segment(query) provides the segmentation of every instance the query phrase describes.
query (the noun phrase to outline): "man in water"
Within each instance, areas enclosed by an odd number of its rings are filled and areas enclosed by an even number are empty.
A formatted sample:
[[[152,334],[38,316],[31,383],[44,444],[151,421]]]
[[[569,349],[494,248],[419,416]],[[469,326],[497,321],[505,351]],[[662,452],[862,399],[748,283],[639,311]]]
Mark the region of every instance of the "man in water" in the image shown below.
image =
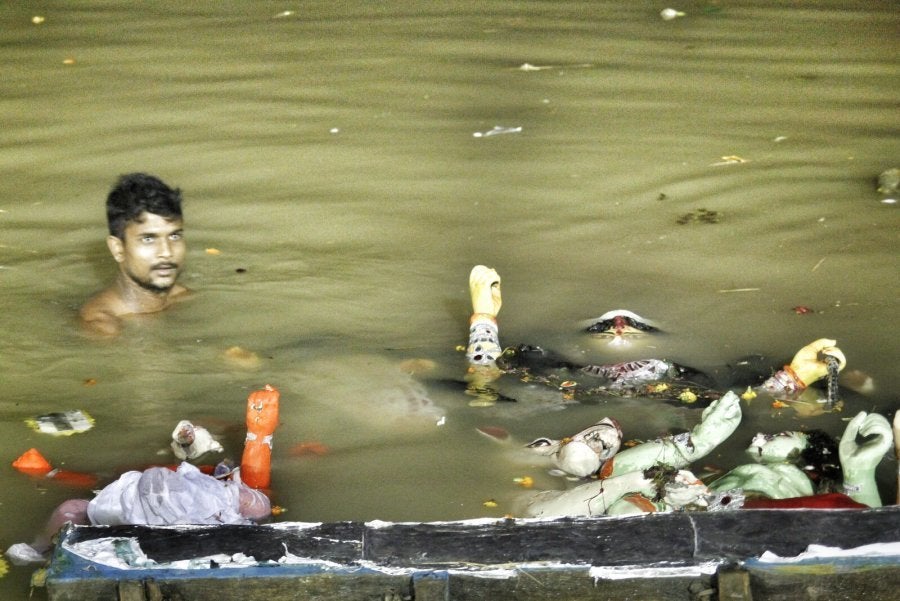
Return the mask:
[[[131,173],[120,177],[108,195],[106,206],[109,231],[107,245],[119,268],[115,283],[88,300],[80,310],[80,320],[88,331],[105,336],[116,336],[122,331],[124,316],[159,312],[190,295],[190,291],[176,282],[184,263],[186,247],[183,235],[182,198],[180,190],[171,188],[158,178],[142,173]]]

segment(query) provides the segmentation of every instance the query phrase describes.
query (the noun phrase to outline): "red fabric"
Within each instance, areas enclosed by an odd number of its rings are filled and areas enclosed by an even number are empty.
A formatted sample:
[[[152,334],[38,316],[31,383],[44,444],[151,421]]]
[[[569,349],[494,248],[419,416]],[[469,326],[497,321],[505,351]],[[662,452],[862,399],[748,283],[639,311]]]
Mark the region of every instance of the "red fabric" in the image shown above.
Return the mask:
[[[781,499],[769,499],[763,498],[747,499],[743,505],[743,509],[862,509],[869,509],[867,505],[859,503],[843,493],[830,493],[818,495]]]

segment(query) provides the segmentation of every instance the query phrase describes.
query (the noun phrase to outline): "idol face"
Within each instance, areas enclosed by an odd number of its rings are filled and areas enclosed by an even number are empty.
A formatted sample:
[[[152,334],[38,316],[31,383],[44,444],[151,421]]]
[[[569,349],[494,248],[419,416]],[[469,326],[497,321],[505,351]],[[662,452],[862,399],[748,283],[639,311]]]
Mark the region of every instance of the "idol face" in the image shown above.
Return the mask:
[[[177,218],[170,219],[151,213],[144,212],[135,220],[127,223],[124,233],[124,240],[110,236],[110,249],[124,274],[133,282],[142,288],[151,292],[162,294],[170,292],[182,270],[186,253],[186,246],[183,233],[183,221]]]
[[[747,453],[757,461],[761,463],[774,463],[788,461],[796,459],[808,444],[807,436],[800,432],[793,432],[787,431],[775,435],[757,434],[753,439]]]

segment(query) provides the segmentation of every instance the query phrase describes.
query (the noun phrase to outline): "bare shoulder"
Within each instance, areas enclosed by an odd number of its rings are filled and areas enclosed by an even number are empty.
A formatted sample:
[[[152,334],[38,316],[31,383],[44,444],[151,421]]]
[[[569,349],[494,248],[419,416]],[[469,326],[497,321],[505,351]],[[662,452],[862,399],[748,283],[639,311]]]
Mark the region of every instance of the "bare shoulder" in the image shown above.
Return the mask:
[[[171,291],[169,295],[169,301],[172,303],[176,303],[191,299],[195,295],[194,291],[182,285],[176,284]]]
[[[121,332],[123,325],[119,316],[122,312],[121,301],[112,289],[105,289],[92,297],[79,309],[79,317],[82,327],[90,333],[108,336],[116,335]]]

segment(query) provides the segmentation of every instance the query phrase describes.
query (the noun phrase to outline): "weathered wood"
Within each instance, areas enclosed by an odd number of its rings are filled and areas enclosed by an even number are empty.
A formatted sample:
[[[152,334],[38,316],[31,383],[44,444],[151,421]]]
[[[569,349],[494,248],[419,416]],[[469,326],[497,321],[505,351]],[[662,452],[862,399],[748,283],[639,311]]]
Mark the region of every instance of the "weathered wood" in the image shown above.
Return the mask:
[[[752,601],[752,596],[750,590],[750,582],[749,575],[746,571],[739,569],[724,569],[717,572],[718,598],[719,601]]]
[[[118,601],[147,601],[147,600],[144,594],[144,583],[139,580],[121,580],[118,584],[118,594],[117,592]]]
[[[896,601],[900,592],[900,566],[896,565],[872,569],[844,570],[829,564],[821,564],[810,570],[750,571],[750,586],[756,599],[771,601],[869,601]]]
[[[854,561],[826,560],[806,565],[756,562],[765,550],[793,558],[813,543],[846,548],[900,541],[900,507],[851,511],[762,510],[715,513],[660,514],[622,518],[475,521],[450,523],[383,524],[379,523],[281,524],[270,526],[178,527],[73,527],[65,531],[52,559],[47,581],[50,601],[91,599],[120,601],[199,600],[281,601],[286,599],[423,601],[516,600],[558,599],[581,601],[641,599],[651,601],[750,601],[755,598],[779,601],[862,598],[893,601],[900,582],[900,565],[895,558]],[[135,541],[155,565],[115,569],[72,552],[80,545],[111,537]],[[219,567],[215,560],[199,570],[172,563],[218,554],[251,556],[257,560],[244,567]]]

